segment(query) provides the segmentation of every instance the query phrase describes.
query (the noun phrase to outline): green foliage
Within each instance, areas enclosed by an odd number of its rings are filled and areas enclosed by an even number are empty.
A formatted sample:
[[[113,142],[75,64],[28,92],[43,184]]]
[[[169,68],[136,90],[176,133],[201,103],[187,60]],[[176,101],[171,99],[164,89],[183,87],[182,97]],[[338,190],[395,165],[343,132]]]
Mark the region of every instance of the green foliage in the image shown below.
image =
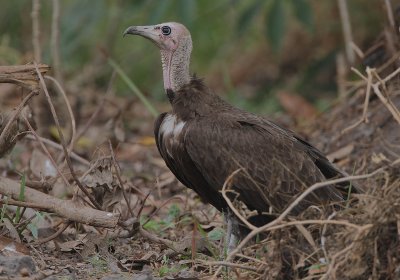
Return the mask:
[[[60,1],[60,42],[61,66],[66,82],[78,90],[67,94],[82,94],[81,90],[91,86],[100,94],[105,91],[114,67],[104,62],[111,56],[135,86],[139,88],[152,106],[157,101],[168,102],[164,95],[159,53],[156,47],[146,40],[131,37],[123,39],[121,34],[129,25],[142,25],[173,21],[181,22],[188,26],[191,32],[194,46],[192,62],[192,69],[200,76],[212,81],[220,87],[224,80],[219,78],[223,68],[227,68],[227,75],[232,75],[232,69],[238,67],[237,57],[245,57],[256,51],[262,56],[268,56],[269,60],[263,68],[257,65],[261,72],[279,72],[259,80],[243,80],[235,78],[232,84],[236,91],[229,92],[229,99],[235,104],[249,110],[265,113],[278,110],[279,105],[273,93],[287,89],[306,94],[309,100],[319,102],[321,94],[334,93],[335,76],[330,72],[330,78],[324,78],[324,85],[313,77],[309,68],[310,60],[284,61],[287,56],[284,52],[299,46],[287,46],[285,42],[294,43],[287,38],[295,26],[299,26],[315,38],[316,46],[310,46],[314,65],[323,60],[327,62],[321,70],[325,73],[335,68],[335,60],[326,60],[329,51],[334,56],[342,46],[340,21],[331,11],[336,8],[336,1],[286,0],[254,0],[242,1],[222,0],[218,1],[208,0],[172,0],[158,1],[154,0],[116,1],[97,0],[95,4],[89,0]],[[0,11],[0,64],[23,64],[32,60],[32,39],[31,0],[3,1]],[[365,0],[349,1],[349,8],[357,43],[370,41],[382,28],[382,11],[378,9],[382,4],[377,0],[365,5]],[[41,1],[40,20],[40,39],[42,51],[42,62],[52,65],[50,44],[52,13],[52,1]],[[126,83],[126,79],[117,79],[114,84],[118,95],[131,95],[141,99]],[[253,92],[244,94],[241,86],[255,86]],[[264,46],[265,40],[278,55],[272,55]],[[291,75],[287,73],[288,66],[298,72]],[[217,93],[223,96],[227,93],[222,91]],[[329,44],[318,44],[329,40]],[[262,48],[265,52],[258,52]]]
[[[17,206],[16,210],[14,215],[10,215],[7,210],[8,206],[7,201],[3,205],[0,211],[0,223],[1,225],[6,218],[13,226],[17,231],[18,235],[22,237],[22,233],[26,228],[31,232],[32,236],[36,239],[38,238],[38,223],[44,219],[44,214],[38,211],[35,212],[35,218],[29,220],[29,223],[22,220],[25,209],[24,207]],[[20,189],[18,199],[18,201],[25,201],[26,178],[25,174],[22,174],[20,182]]]
[[[267,36],[271,44],[274,51],[280,50],[283,41],[286,24],[284,4],[282,0],[274,0],[267,14],[266,20],[267,30]]]
[[[168,214],[165,220],[167,223],[175,221],[180,215],[180,209],[178,205],[176,204],[172,204],[169,209],[168,212]]]
[[[155,232],[160,233],[166,230],[167,229],[175,228],[178,222],[179,222],[180,212],[181,212],[179,207],[177,204],[173,204],[169,207],[167,215],[164,219],[160,220],[152,219],[148,220],[145,216],[141,216],[140,221],[141,225],[147,230],[149,230]]]
[[[312,9],[308,0],[291,0],[291,3],[293,7],[294,13],[297,19],[307,28],[311,31],[314,27],[313,14]]]
[[[44,220],[44,214],[43,214],[40,212],[36,212],[35,215],[35,219],[32,220],[26,227],[32,234],[32,236],[36,239],[38,239],[38,223]],[[22,233],[22,230],[21,231]]]
[[[127,85],[135,94],[141,101],[152,115],[155,117],[159,114],[152,104],[148,100],[138,87],[135,84],[126,74],[121,68],[113,59],[109,58],[108,57],[108,62],[120,76],[122,79]]]
[[[215,245],[214,247],[212,243],[210,238],[205,238],[206,243],[206,247],[208,250],[212,255],[214,259],[218,259],[219,257],[219,253],[217,249],[216,251]],[[198,224],[198,228],[199,232],[202,237],[208,237],[208,235],[201,226],[202,225]],[[213,233],[214,237],[217,237],[214,235],[218,235]]]
[[[108,269],[108,265],[107,260],[102,257],[98,254],[96,254],[89,258],[89,261],[91,265],[92,265],[95,271],[95,275],[97,273],[106,272]]]
[[[239,17],[237,23],[238,29],[241,34],[242,34],[248,29],[251,22],[253,18],[257,16],[261,11],[261,8],[265,1],[266,0],[256,0],[251,3],[248,7],[244,9],[242,13]]]
[[[314,28],[313,13],[309,0],[271,0],[267,1],[259,0],[254,0],[245,8],[244,8],[237,20],[238,29],[242,33],[248,29],[253,20],[260,15],[264,17],[266,29],[266,35],[273,50],[276,52],[280,50],[286,34],[288,22],[290,18],[286,16],[290,9],[298,21],[306,27],[310,31]]]
[[[158,270],[158,273],[159,277],[163,277],[168,275],[169,274],[175,274],[179,272],[180,271],[188,269],[188,267],[184,265],[172,265],[170,264],[171,262],[168,256],[164,255],[162,259],[161,264],[162,264]]]
[[[223,239],[225,235],[225,231],[222,228],[216,227],[209,232],[208,232],[207,236],[209,240],[215,241],[219,241]]]

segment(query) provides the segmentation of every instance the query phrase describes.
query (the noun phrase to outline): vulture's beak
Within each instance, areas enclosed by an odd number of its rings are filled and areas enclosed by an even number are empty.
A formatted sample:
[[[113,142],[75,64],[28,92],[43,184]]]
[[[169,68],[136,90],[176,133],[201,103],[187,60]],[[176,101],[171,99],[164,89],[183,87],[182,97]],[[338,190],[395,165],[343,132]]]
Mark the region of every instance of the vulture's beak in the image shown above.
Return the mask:
[[[123,38],[124,37],[128,34],[133,35],[138,35],[148,39],[153,42],[157,45],[159,45],[159,40],[160,40],[159,36],[159,32],[154,28],[156,27],[151,25],[149,26],[131,26],[126,29],[123,34]]]

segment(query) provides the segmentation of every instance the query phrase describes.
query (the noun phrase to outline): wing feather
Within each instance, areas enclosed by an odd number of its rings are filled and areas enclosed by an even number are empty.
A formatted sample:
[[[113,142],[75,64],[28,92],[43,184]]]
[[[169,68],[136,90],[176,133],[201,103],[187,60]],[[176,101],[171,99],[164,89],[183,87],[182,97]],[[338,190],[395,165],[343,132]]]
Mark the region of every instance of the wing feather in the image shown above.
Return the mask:
[[[185,134],[185,148],[192,161],[209,185],[217,192],[221,189],[225,181],[236,169],[243,168],[241,172],[233,179],[233,189],[240,194],[240,198],[249,208],[264,212],[271,206],[278,213],[282,211],[305,189],[316,182],[324,181],[325,177],[304,145],[286,131],[262,119],[245,118],[237,120],[230,118],[209,119],[205,118],[196,119]],[[311,204],[320,204],[328,201],[341,199],[339,192],[332,186],[318,190],[309,196],[305,202],[297,208],[296,213]]]

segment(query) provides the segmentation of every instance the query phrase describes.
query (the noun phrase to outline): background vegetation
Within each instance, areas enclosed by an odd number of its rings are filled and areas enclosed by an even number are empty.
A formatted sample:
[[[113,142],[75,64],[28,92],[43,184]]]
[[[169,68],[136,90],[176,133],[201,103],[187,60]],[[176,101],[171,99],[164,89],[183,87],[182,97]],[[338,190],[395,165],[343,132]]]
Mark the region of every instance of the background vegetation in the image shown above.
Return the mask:
[[[322,105],[336,97],[336,55],[343,50],[341,26],[336,1],[278,0],[256,0],[246,1],[228,0],[214,1],[210,0],[140,1],[73,0],[61,2],[60,29],[60,51],[62,72],[68,84],[78,86],[80,82],[103,90],[107,85],[112,69],[106,62],[105,55],[113,57],[143,91],[155,101],[166,101],[163,95],[161,69],[158,51],[146,41],[131,37],[123,39],[121,35],[127,26],[151,24],[169,21],[180,21],[190,28],[194,44],[192,71],[204,78],[220,94],[234,103],[246,109],[266,114],[281,109],[275,95],[279,91],[289,91],[305,96],[309,101]],[[32,0],[4,1],[0,13],[0,64],[22,64],[33,60],[31,33],[32,29],[31,11]],[[371,43],[383,25],[384,11],[382,1],[373,1],[353,0],[348,3],[354,30],[355,42],[363,49]],[[42,62],[52,65],[50,40],[52,13],[52,1],[41,1],[40,20],[41,27],[40,40],[42,47]],[[117,81],[118,95],[132,94],[121,81]],[[79,95],[83,92],[70,92]]]

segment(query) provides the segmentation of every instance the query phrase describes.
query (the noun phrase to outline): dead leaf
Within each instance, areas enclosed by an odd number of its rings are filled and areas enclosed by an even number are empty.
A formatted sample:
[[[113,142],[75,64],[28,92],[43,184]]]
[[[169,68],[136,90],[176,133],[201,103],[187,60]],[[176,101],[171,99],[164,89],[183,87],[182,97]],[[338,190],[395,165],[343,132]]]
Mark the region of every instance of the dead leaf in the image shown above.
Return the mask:
[[[91,171],[83,178],[82,182],[86,185],[91,188],[95,188],[101,186],[106,186],[110,190],[112,190],[114,185],[115,185],[113,176],[112,171],[112,157],[104,157],[95,161],[91,166]]]
[[[6,227],[7,228],[9,232],[11,237],[18,242],[21,243],[21,240],[17,230],[16,230],[15,226],[11,223],[9,219],[3,219],[3,222]]]
[[[327,155],[328,160],[332,162],[343,159],[344,158],[350,154],[354,149],[354,145],[353,144],[349,144],[349,145],[343,147]]]
[[[80,240],[74,240],[72,241],[68,241],[63,243],[59,243],[58,245],[61,251],[64,252],[78,251],[82,250],[82,249],[84,245],[82,241]]]
[[[298,94],[281,91],[277,95],[278,98],[281,105],[285,110],[288,114],[297,119],[311,119],[315,118],[318,112],[313,105],[304,98]]]
[[[13,239],[2,236],[0,236],[0,251],[2,255],[6,256],[25,255],[30,255],[30,251],[24,244],[14,241]]]

